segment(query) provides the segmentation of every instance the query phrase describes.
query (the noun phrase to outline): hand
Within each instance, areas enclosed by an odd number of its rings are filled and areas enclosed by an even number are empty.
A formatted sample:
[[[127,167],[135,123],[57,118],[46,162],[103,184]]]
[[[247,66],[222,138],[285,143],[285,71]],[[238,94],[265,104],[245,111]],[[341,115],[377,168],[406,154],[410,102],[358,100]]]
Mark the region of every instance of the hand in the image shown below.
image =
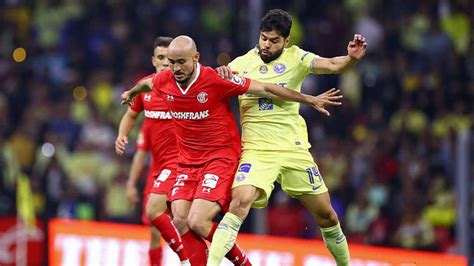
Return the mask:
[[[359,34],[355,34],[353,40],[349,42],[348,46],[347,47],[348,54],[351,59],[359,61],[365,54],[367,48],[367,44],[365,41],[365,37]]]
[[[121,103],[122,105],[127,104],[129,104],[130,105],[132,101],[133,100],[131,96],[132,96],[132,92],[130,90],[123,92],[121,95]]]
[[[115,150],[118,155],[122,155],[124,153],[126,144],[128,144],[128,137],[126,136],[118,136],[116,140],[115,141]]]
[[[312,96],[312,98],[311,105],[318,111],[330,117],[330,113],[325,109],[325,106],[330,105],[341,105],[342,103],[340,100],[344,97],[338,93],[341,91],[334,88],[331,89],[323,93],[316,96]]]
[[[126,191],[126,195],[128,200],[131,204],[135,204],[138,203],[139,199],[139,194],[137,189],[135,185],[128,185],[127,183]]]
[[[223,78],[230,81],[231,80],[233,75],[236,74],[240,73],[236,71],[232,71],[232,69],[228,66],[220,66],[215,69],[218,74]]]

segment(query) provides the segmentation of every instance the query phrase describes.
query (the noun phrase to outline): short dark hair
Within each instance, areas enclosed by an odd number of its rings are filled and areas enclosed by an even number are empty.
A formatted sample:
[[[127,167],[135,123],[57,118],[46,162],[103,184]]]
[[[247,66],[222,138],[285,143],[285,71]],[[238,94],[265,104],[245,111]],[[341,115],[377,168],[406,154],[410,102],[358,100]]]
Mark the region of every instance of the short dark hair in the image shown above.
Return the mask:
[[[261,32],[269,32],[273,30],[277,32],[277,33],[285,38],[289,36],[292,24],[292,20],[291,15],[287,12],[283,10],[279,9],[272,9],[266,13],[261,22],[260,29]]]
[[[169,46],[169,45],[173,39],[173,38],[165,36],[160,36],[155,39],[153,47],[155,49],[157,47],[165,47],[165,48]]]

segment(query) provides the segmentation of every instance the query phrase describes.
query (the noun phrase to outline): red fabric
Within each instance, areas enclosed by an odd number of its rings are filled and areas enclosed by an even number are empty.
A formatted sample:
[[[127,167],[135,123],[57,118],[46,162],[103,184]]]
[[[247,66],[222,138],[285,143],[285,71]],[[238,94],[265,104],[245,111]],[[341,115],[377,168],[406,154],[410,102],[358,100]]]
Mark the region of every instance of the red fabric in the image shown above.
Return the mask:
[[[207,257],[208,249],[207,245],[203,239],[191,230],[188,231],[188,232],[182,235],[182,240],[186,249],[186,250],[189,254],[189,257],[191,265],[206,265],[207,261]]]
[[[179,155],[178,160],[180,164],[193,165],[199,165],[216,158],[224,158],[235,159],[240,157],[241,148],[240,137],[234,117],[232,113],[228,99],[232,96],[245,93],[249,88],[250,80],[242,78],[237,78],[232,82],[222,79],[213,69],[208,67],[198,66],[196,78],[188,88],[180,88],[174,78],[171,71],[164,71],[156,75],[153,81],[153,90],[158,92],[167,105],[172,115],[175,126]]]
[[[150,222],[146,214],[146,206],[150,193],[158,194],[162,194],[169,195],[170,192],[176,180],[176,165],[171,165],[163,166],[157,176],[150,176],[153,172],[149,172],[143,194],[142,209],[142,223],[146,225],[150,225]]]
[[[146,215],[146,205],[148,198],[148,194],[151,192],[158,194],[168,194],[175,181],[174,179],[175,175],[172,173],[166,181],[162,180],[157,184],[155,178],[159,176],[164,169],[176,170],[177,150],[176,138],[174,132],[174,127],[169,110],[162,99],[154,91],[147,93],[138,94],[129,107],[136,112],[144,112],[145,118],[141,128],[140,133],[137,139],[136,146],[137,150],[151,151],[152,155],[152,160],[150,168],[148,172],[146,185],[143,193],[142,216],[142,222],[146,225],[150,225],[150,221]],[[139,80],[153,78],[158,74],[154,73]]]
[[[168,215],[164,213],[158,217],[153,220],[152,223],[160,232],[162,237],[168,244],[172,250],[176,252],[179,257],[181,261],[188,259],[189,257],[184,248],[183,242],[178,232],[171,219]]]
[[[151,151],[153,158],[150,170],[153,176],[158,175],[163,165],[172,164],[176,162],[178,153],[175,133],[174,130],[174,125],[171,119],[171,115],[166,104],[160,96],[156,92],[152,91],[153,92],[143,93],[137,95],[130,106],[131,109],[136,112],[144,112],[145,119],[144,119],[136,145],[137,150]],[[142,79],[153,78],[157,75],[156,73]]]
[[[153,184],[150,190],[150,193],[159,194],[164,194],[169,195],[170,191],[171,193],[171,188],[172,188],[176,181],[177,169],[176,171],[177,166],[175,165],[170,165],[162,168],[159,174],[152,179],[153,180]]]
[[[268,218],[267,222],[269,234],[274,235],[290,237],[301,237],[305,230],[305,218],[304,209],[294,206],[286,206],[276,205],[268,208]],[[291,223],[287,222],[291,220]]]
[[[226,258],[230,260],[234,265],[245,266],[250,266],[252,265],[246,255],[244,251],[239,247],[237,243],[235,243],[231,250],[226,254]],[[205,239],[212,243],[212,239],[216,230],[218,226],[218,223],[214,222],[210,232],[208,236]]]
[[[149,250],[149,254],[150,266],[161,266],[162,262],[162,247],[156,247],[158,248],[151,249]]]
[[[178,167],[176,181],[169,197],[169,201],[179,200],[178,199],[191,201],[198,198],[218,203],[224,211],[227,211],[231,200],[231,194],[230,192],[235,172],[238,165],[238,159],[215,159],[202,165],[183,167]]]

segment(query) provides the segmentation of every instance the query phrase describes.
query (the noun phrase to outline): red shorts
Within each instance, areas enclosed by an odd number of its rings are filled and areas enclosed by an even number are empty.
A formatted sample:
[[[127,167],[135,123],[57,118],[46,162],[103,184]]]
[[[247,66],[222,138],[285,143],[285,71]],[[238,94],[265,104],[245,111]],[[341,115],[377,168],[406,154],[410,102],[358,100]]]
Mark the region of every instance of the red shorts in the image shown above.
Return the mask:
[[[177,170],[177,174],[176,181],[172,189],[169,199],[170,202],[177,200],[185,200],[192,201],[195,199],[203,199],[218,203],[224,211],[227,211],[231,200],[231,189],[234,177],[238,164],[238,159],[231,159],[224,158],[220,159],[214,159],[203,164],[194,166],[186,166],[180,165]]]
[[[146,225],[150,225],[151,224],[146,214],[146,205],[149,198],[149,193],[160,194],[164,194],[169,196],[171,189],[176,181],[176,165],[168,165],[159,169],[162,169],[158,174],[154,175],[150,174],[147,178],[147,180],[143,195],[142,210],[142,223]]]

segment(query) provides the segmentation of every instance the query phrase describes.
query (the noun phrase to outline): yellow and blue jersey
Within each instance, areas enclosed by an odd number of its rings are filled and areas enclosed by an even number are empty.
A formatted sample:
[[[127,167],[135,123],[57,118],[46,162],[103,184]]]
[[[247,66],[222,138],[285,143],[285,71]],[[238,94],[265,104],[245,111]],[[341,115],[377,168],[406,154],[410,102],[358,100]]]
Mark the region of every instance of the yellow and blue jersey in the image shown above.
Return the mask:
[[[299,113],[300,104],[296,102],[289,102],[269,99],[247,94],[239,96],[242,131],[242,137],[243,149],[264,150],[284,150],[307,149],[310,147],[308,140],[306,123]],[[257,47],[251,50],[244,55],[236,58],[229,65],[231,69],[239,72],[242,76],[262,82],[277,84],[296,91],[300,92],[303,81],[308,74],[312,73],[311,66],[311,62],[316,56],[315,54],[305,51],[295,45],[285,49],[279,58],[267,64],[262,61],[258,53]]]

